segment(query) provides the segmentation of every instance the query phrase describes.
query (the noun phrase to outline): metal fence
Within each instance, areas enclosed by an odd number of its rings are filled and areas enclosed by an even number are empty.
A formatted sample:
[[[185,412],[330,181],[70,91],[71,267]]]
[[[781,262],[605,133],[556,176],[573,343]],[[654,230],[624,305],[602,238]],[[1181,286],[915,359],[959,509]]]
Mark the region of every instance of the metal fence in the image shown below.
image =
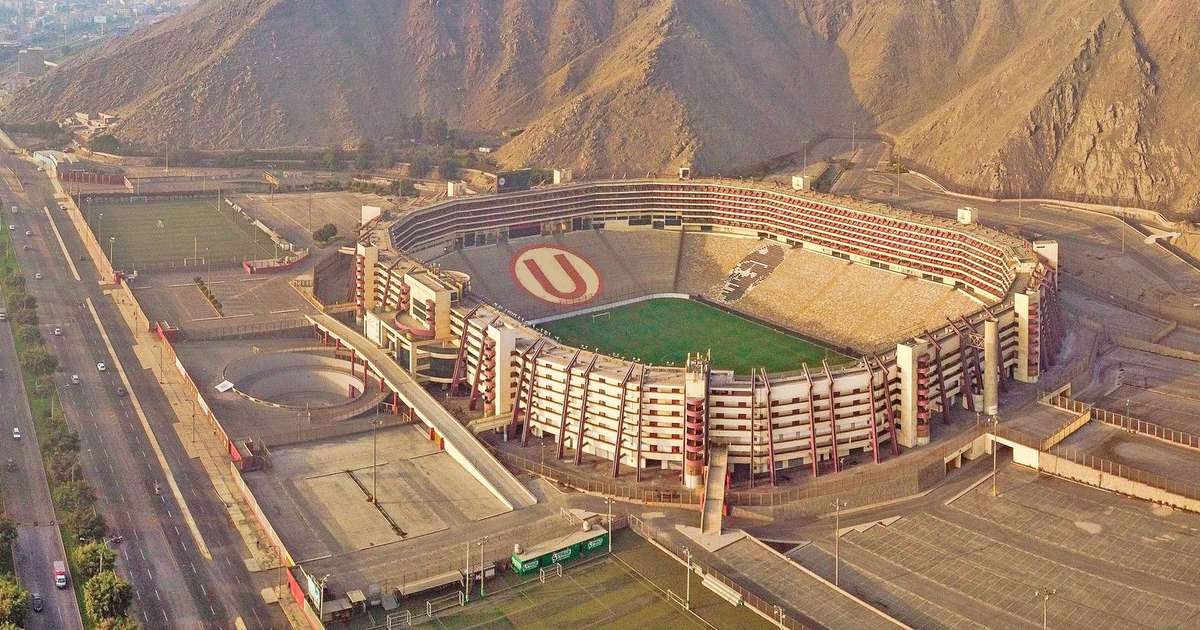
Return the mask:
[[[1093,418],[1107,424],[1119,427],[1128,431],[1156,438],[1186,447],[1200,449],[1200,435],[1173,429],[1154,423],[1099,408],[1093,408]]]
[[[896,486],[898,494],[895,498],[914,493],[931,478],[940,480],[944,473],[944,460],[987,431],[987,424],[981,422],[938,445],[921,449],[910,456],[910,465],[899,469],[868,469],[852,474],[821,477],[793,486],[771,489],[726,491],[726,504],[750,507],[780,506],[805,499],[857,493],[872,486],[887,484]],[[682,488],[667,488],[600,478],[570,472],[548,463],[533,460],[487,446],[503,464],[582,491],[649,503],[680,505],[700,505],[704,491]]]
[[[1000,426],[993,431],[997,437],[1043,452],[1106,474],[1139,483],[1187,498],[1200,500],[1200,484],[1173,479],[1132,466],[1098,457],[1074,447],[1054,446],[1048,449],[1043,449],[1044,440],[1008,427]],[[1052,474],[1061,474],[1051,470],[1044,470]]]
[[[1189,499],[1200,500],[1200,484],[1172,479],[1161,475],[1095,456],[1072,447],[1054,447],[1047,452],[1061,458],[1106,474],[1118,477],[1159,489]]]
[[[555,482],[586,492],[643,502],[678,505],[699,505],[703,492],[684,488],[667,488],[648,486],[630,482],[610,481],[573,473],[542,462],[532,460],[496,449],[485,443],[495,456],[508,467],[519,469]]]

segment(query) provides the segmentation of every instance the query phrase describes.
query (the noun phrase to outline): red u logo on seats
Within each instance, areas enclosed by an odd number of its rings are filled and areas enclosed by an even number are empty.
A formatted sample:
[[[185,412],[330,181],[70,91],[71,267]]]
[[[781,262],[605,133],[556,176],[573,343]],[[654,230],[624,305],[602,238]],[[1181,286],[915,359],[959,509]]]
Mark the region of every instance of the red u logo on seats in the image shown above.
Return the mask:
[[[543,271],[538,260],[526,259],[522,261],[532,276],[546,293],[562,300],[574,300],[583,296],[588,290],[588,286],[579,272],[563,253],[557,253],[553,257],[562,271],[572,282],[572,289],[568,292],[560,291],[546,275]]]
[[[535,245],[518,252],[511,261],[511,271],[517,285],[532,295],[543,301],[560,304],[576,304],[589,301],[599,293],[601,286],[601,277],[595,268],[586,260],[574,252],[555,246]]]

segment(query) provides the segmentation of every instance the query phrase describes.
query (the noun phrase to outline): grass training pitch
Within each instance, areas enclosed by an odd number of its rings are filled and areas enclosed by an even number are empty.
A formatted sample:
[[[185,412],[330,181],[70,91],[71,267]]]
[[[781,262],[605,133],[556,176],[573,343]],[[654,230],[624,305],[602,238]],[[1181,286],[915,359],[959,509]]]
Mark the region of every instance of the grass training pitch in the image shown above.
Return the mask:
[[[762,367],[771,372],[798,369],[802,363],[817,364],[825,357],[833,364],[848,362],[848,358],[831,349],[692,300],[672,298],[656,298],[595,313],[587,313],[539,325],[568,345],[592,347],[605,354],[614,354],[656,365],[684,365],[688,352],[705,352],[712,349],[712,366],[716,369],[731,369],[740,374]]]
[[[619,531],[614,541],[614,553],[576,566],[568,564],[562,575],[541,583],[536,576],[519,584],[502,585],[499,579],[491,584],[488,596],[481,603],[473,596],[472,603],[456,614],[435,618],[429,627],[451,629],[484,628],[666,628],[675,629],[716,627],[767,630],[772,625],[745,607],[734,607],[700,585],[700,578],[692,578],[692,614],[668,600],[666,589],[682,598],[686,590],[685,568],[631,532]],[[503,574],[507,578],[516,578],[511,574]]]
[[[269,237],[222,201],[218,212],[218,199],[214,197],[144,203],[140,202],[86,205],[83,209],[89,225],[106,252],[111,248],[115,267],[124,270],[147,268],[203,268],[206,257],[211,264],[228,264],[248,260],[270,258],[275,255],[275,248]],[[115,242],[110,243],[109,237],[115,237]]]

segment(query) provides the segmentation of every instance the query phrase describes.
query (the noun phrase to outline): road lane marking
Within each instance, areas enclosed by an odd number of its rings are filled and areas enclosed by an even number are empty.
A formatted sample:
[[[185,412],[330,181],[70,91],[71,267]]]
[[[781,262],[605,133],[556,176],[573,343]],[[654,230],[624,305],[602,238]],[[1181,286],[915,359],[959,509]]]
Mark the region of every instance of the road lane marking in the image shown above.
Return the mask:
[[[74,278],[78,282],[82,280],[74,263],[71,256],[47,206],[43,206],[44,211],[60,247],[64,258],[65,259]]]

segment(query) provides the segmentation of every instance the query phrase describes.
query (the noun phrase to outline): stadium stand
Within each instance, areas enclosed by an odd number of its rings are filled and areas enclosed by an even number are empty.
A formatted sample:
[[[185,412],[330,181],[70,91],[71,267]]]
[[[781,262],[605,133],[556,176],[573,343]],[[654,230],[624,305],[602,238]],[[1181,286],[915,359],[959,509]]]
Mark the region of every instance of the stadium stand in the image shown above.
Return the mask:
[[[639,180],[572,184],[516,193],[455,198],[400,215],[385,226],[386,236],[356,246],[355,298],[367,337],[390,354],[422,384],[441,384],[452,395],[470,395],[469,409],[511,417],[510,434],[554,438],[560,458],[569,450],[578,465],[582,452],[612,461],[612,475],[652,468],[679,470],[686,486],[696,488],[709,443],[728,446],[730,470],[775,478],[777,471],[801,467],[839,471],[844,455],[865,451],[878,463],[881,451],[928,444],[931,422],[955,404],[977,411],[997,406],[996,383],[1008,378],[1033,383],[1056,356],[1063,334],[1057,299],[1057,263],[1052,242],[1037,252],[1032,244],[987,228],[833,196],[767,188],[743,182]],[[568,314],[657,291],[709,294],[763,238],[788,248],[784,262],[732,307],[863,352],[857,364],[835,368],[824,362],[787,372],[739,374],[711,368],[705,356],[692,355],[686,367],[653,366],[560,343],[527,323],[548,315]],[[509,272],[515,252],[535,244],[559,245],[586,260],[603,278],[590,296],[542,303]],[[436,253],[433,270],[410,258],[413,251]]]

